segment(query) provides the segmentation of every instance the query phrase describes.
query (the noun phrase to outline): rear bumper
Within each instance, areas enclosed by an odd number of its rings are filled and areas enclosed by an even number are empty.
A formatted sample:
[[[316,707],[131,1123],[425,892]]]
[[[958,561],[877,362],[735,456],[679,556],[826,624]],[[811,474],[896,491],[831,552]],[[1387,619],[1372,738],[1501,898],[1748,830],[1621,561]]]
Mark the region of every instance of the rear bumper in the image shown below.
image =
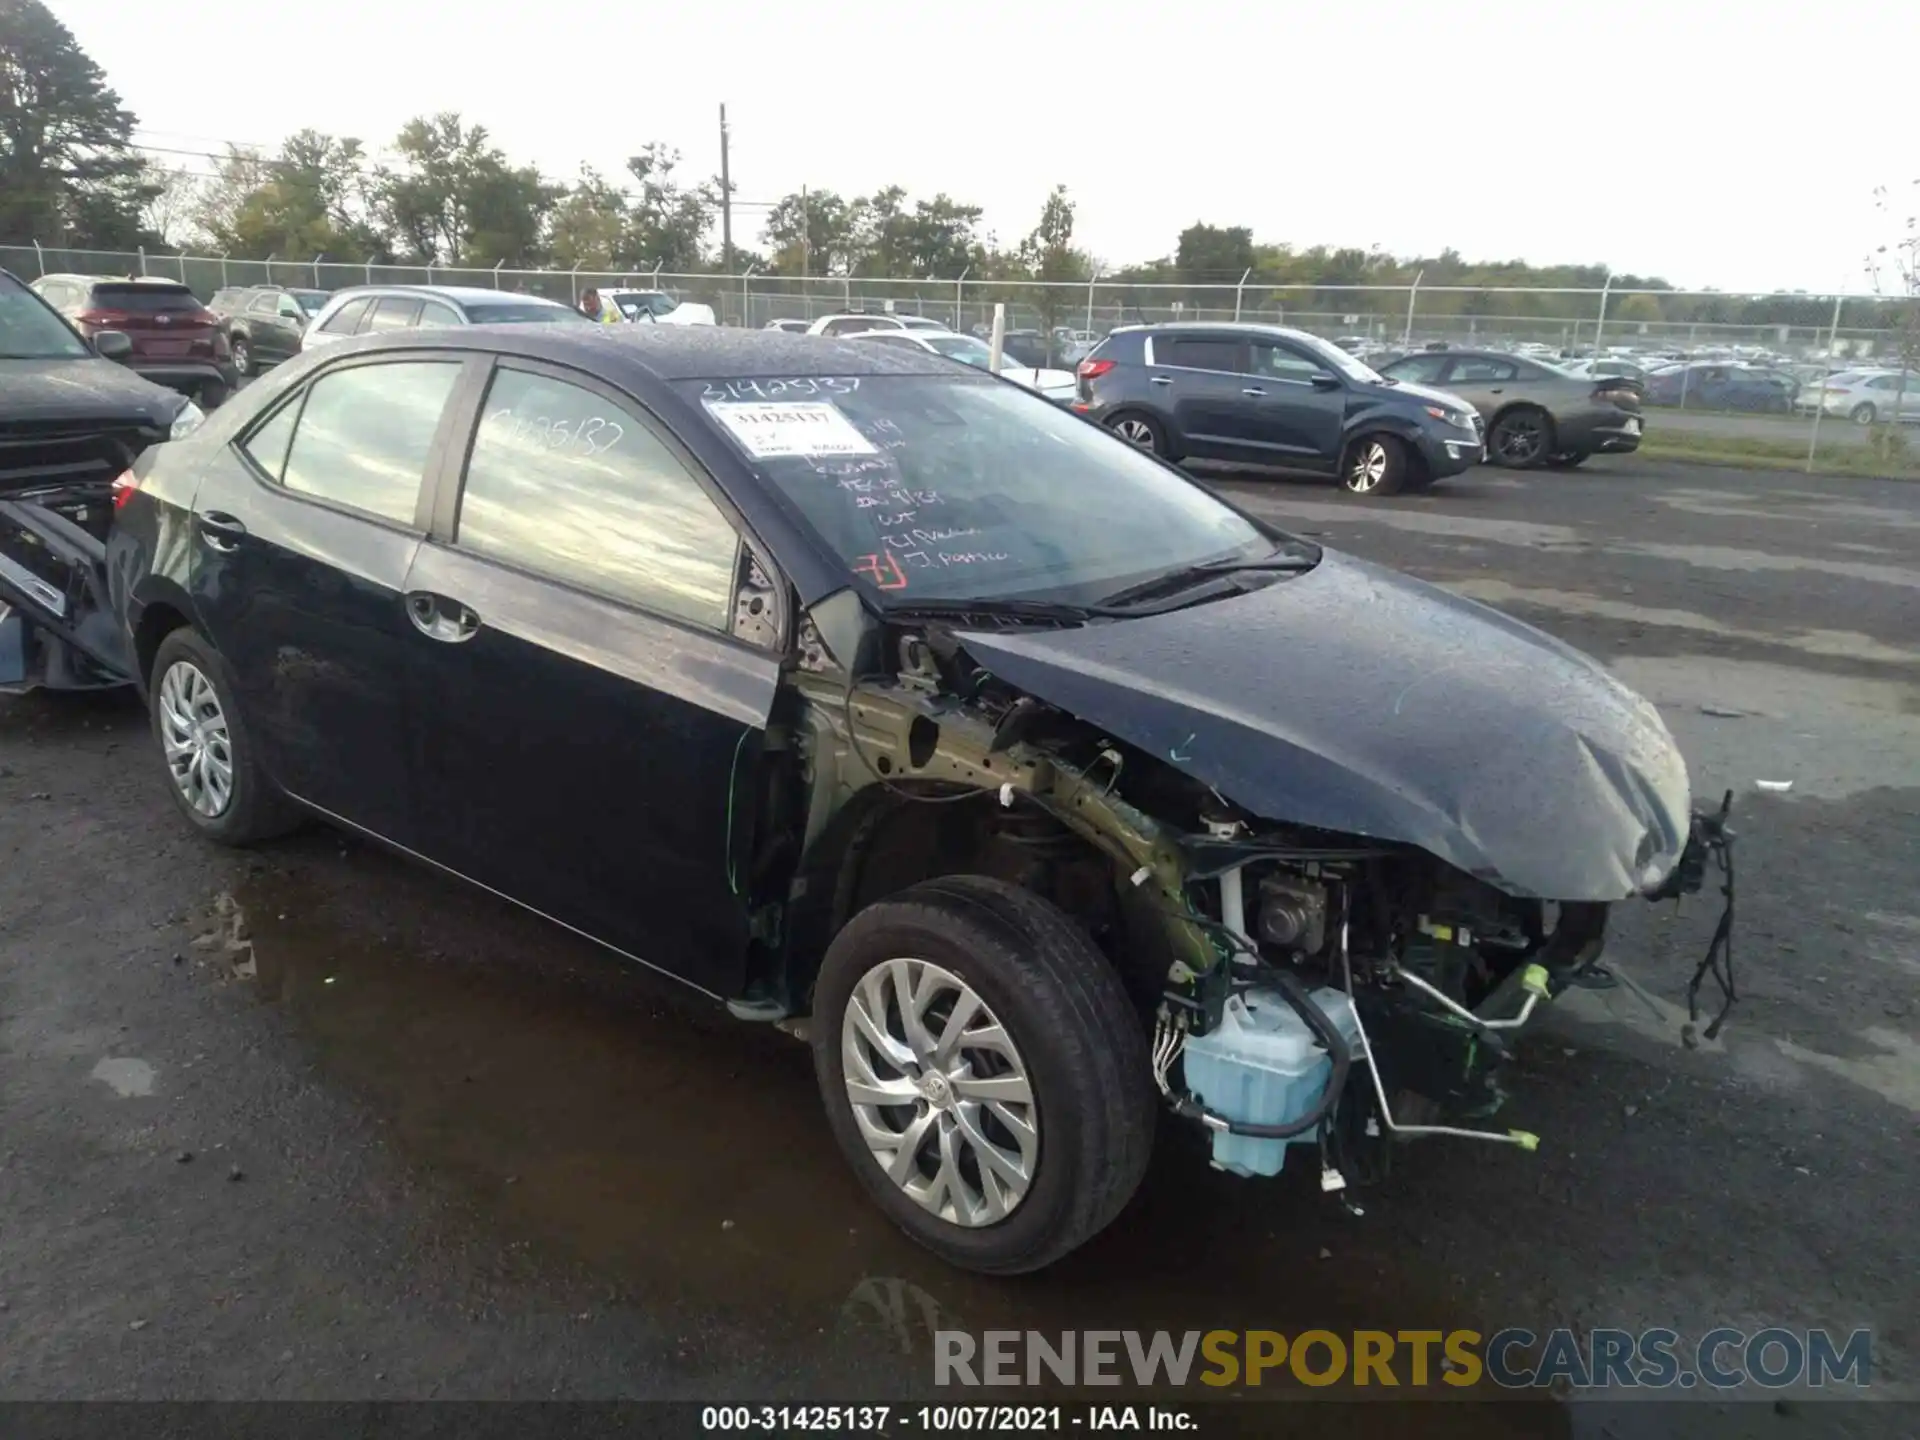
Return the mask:
[[[1610,407],[1561,416],[1556,437],[1559,450],[1567,452],[1629,454],[1638,448],[1644,435],[1645,422],[1642,415]]]
[[[147,361],[136,358],[128,366],[145,379],[193,397],[210,385],[219,385],[230,391],[237,387],[238,375],[231,365],[207,361],[185,360],[165,360]]]

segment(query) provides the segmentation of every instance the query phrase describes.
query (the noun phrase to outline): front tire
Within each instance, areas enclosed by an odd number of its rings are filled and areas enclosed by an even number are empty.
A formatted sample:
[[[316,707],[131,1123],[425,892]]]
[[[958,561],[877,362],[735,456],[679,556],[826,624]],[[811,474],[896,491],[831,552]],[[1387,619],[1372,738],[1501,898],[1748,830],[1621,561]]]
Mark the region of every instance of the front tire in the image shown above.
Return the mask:
[[[1529,469],[1543,463],[1553,452],[1552,422],[1549,416],[1537,407],[1523,406],[1508,411],[1496,421],[1488,437],[1488,452],[1497,463],[1508,468]]]
[[[238,708],[230,675],[218,654],[194,631],[183,627],[168,634],[157,648],[149,685],[150,720],[165,763],[170,792],[178,809],[200,834],[223,845],[244,846],[286,832],[298,821],[295,813],[260,770],[250,731]]]
[[[835,938],[823,962],[814,997],[812,1041],[817,1075],[835,1139],[874,1201],[910,1237],[957,1267],[994,1275],[1043,1269],[1110,1224],[1136,1190],[1150,1157],[1156,1110],[1145,1031],[1113,966],[1062,910],[1028,891],[985,877],[953,876],[927,882],[862,910]]]
[[[230,344],[232,364],[237,375],[244,379],[253,373],[250,343],[244,337],[233,337]]]
[[[1366,496],[1389,496],[1399,493],[1408,482],[1409,462],[1404,443],[1392,435],[1375,434],[1358,437],[1350,445],[1341,465],[1340,484],[1349,493]]]

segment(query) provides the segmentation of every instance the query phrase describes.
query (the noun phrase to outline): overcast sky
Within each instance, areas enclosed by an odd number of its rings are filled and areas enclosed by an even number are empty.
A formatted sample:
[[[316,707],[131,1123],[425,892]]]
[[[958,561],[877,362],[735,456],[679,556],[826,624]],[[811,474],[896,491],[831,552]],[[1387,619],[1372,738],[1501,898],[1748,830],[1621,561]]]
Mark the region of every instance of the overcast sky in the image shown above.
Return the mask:
[[[1920,40],[1917,0],[1750,6],[1716,0],[1327,4],[1216,0],[932,4],[901,0],[685,5],[578,3],[553,10],[492,0],[347,6],[209,1],[135,16],[122,0],[51,0],[139,117],[145,144],[213,150],[224,139],[272,145],[302,126],[385,145],[411,115],[451,108],[485,124],[512,158],[568,178],[583,159],[612,174],[648,139],[676,145],[696,176],[718,171],[717,105],[727,103],[737,195],[765,202],[805,185],[853,195],[891,182],[980,204],[1002,243],[1030,230],[1049,186],[1065,182],[1078,205],[1078,240],[1110,265],[1166,254],[1191,221],[1249,225],[1258,241],[1373,247],[1408,255],[1452,246],[1468,258],[1590,263],[1728,290],[1868,288],[1862,258],[1887,230],[1872,208],[1878,184],[1920,199],[1920,127],[1910,95]],[[763,210],[738,211],[736,237],[755,243]]]

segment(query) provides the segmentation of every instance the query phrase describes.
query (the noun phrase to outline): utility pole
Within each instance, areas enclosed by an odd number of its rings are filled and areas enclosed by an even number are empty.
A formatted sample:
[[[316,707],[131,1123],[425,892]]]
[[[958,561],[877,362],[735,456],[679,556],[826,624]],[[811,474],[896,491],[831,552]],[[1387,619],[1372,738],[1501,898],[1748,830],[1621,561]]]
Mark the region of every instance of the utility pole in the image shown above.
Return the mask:
[[[807,187],[803,184],[800,191],[802,216],[801,259],[803,281],[808,277],[810,266],[810,206]]]
[[[733,273],[733,254],[731,216],[731,192],[729,154],[729,139],[724,102],[719,108],[720,124],[720,175],[722,194],[723,271],[728,274]]]

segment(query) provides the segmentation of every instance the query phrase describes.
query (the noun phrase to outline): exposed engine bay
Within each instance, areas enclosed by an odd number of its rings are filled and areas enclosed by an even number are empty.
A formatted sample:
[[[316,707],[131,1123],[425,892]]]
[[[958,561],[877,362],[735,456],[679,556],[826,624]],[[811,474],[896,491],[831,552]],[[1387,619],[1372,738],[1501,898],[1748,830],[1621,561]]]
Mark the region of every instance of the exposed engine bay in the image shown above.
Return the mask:
[[[840,872],[842,912],[925,874],[966,869],[1005,877],[1053,899],[1084,925],[1121,971],[1152,1034],[1153,1077],[1171,1110],[1211,1131],[1214,1164],[1240,1175],[1277,1174],[1291,1146],[1309,1149],[1330,1192],[1381,1174],[1391,1140],[1441,1134],[1534,1148],[1535,1136],[1497,1124],[1516,1038],[1542,1004],[1600,970],[1610,902],[1516,895],[1405,842],[1294,824],[1253,813],[1186,771],[1177,752],[1163,759],[997,677],[973,659],[966,634],[938,623],[839,636],[865,659],[859,681],[839,674],[817,629],[803,635],[809,721],[794,745],[808,770],[808,853],[840,855],[823,837],[864,809]],[[1695,818],[1679,860],[1644,897],[1663,899],[1701,889],[1710,859],[1729,860],[1725,814]],[[1731,870],[1727,915],[1700,975],[1717,975],[1730,1005]]]

